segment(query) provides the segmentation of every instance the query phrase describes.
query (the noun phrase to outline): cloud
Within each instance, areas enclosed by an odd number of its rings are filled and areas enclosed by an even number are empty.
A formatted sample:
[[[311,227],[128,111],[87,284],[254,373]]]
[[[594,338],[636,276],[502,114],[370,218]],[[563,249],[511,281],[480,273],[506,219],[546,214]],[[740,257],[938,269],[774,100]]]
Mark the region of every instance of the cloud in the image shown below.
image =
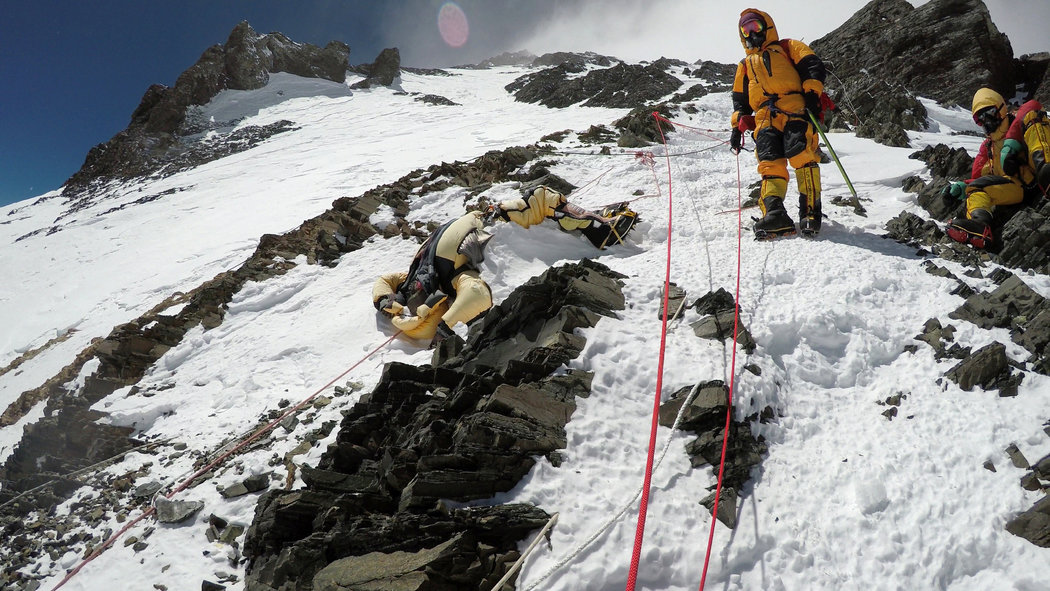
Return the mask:
[[[469,21],[470,37],[462,47],[450,48],[442,39],[436,22],[443,0],[408,0],[396,3],[383,3],[379,23],[386,45],[399,47],[406,66],[443,66],[474,63],[506,51],[526,49],[536,54],[558,51],[593,51],[631,61],[650,60],[663,56],[692,61],[702,59],[735,64],[743,53],[735,30],[740,12],[749,7],[761,8],[773,17],[782,36],[811,42],[834,30],[868,3],[863,0],[755,0],[737,1],[715,0],[653,0],[643,3],[632,0],[464,0],[458,2]],[[1050,20],[1050,2],[1025,0],[985,0],[998,30],[1007,34],[1017,55],[1050,49],[1044,28]],[[909,0],[918,7],[930,0]]]

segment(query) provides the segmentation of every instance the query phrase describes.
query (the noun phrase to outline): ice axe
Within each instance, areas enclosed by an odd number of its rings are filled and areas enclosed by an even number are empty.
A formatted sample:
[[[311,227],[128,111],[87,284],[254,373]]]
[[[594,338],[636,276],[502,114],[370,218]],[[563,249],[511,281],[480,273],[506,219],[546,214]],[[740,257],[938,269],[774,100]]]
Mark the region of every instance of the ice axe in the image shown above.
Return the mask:
[[[833,147],[827,138],[821,126],[812,112],[807,110],[808,116],[825,144],[828,148],[830,153],[845,181],[854,199],[857,200],[858,198],[857,194]]]

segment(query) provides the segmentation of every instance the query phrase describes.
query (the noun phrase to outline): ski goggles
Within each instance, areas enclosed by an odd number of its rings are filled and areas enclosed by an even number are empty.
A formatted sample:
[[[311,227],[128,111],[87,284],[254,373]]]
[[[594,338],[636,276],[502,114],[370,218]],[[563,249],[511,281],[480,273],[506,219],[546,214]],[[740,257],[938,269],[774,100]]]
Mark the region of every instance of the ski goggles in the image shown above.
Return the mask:
[[[991,106],[982,109],[973,115],[973,118],[976,123],[986,129],[996,129],[1003,120],[1000,116],[998,107]]]
[[[752,19],[740,23],[740,30],[743,36],[746,37],[752,34],[760,33],[764,31],[765,27],[764,23],[758,19]]]

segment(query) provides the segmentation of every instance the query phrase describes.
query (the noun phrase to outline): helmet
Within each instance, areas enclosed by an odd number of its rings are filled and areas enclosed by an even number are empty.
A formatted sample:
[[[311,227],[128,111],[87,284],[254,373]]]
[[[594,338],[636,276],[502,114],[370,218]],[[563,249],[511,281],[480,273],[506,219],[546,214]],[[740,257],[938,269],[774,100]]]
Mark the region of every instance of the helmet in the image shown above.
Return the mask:
[[[1006,119],[1007,113],[1006,102],[1000,94],[990,88],[981,88],[975,93],[972,104],[972,115],[975,122],[984,129],[985,133],[990,134],[998,130]]]
[[[761,47],[764,43],[766,39],[767,24],[760,14],[752,12],[745,12],[741,17],[738,25],[741,37],[749,49],[756,49]]]

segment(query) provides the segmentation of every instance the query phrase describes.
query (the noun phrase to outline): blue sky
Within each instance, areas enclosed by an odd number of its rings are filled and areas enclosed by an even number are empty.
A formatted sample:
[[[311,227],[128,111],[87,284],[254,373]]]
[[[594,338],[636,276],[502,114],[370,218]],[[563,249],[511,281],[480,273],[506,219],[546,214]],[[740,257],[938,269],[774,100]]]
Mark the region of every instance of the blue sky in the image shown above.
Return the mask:
[[[536,53],[557,50],[591,50],[626,59],[651,59],[664,55],[688,60],[705,59],[731,63],[740,58],[734,23],[741,9],[758,5],[774,16],[783,35],[811,41],[837,27],[866,3],[862,0],[808,0],[805,11],[799,11],[797,0],[734,1],[718,0],[652,0],[643,4],[632,0],[459,0],[471,26],[468,42],[458,49],[445,45],[437,29],[437,15],[445,0],[185,0],[174,2],[131,0],[13,0],[6,2],[0,22],[0,205],[31,198],[60,187],[82,164],[89,149],[124,129],[148,86],[158,83],[170,86],[210,45],[223,43],[236,24],[245,19],[260,33],[280,31],[294,40],[321,45],[337,39],[351,46],[351,64],[370,63],[383,47],[399,47],[405,66],[444,66],[476,62],[508,50],[528,49]],[[1024,27],[1043,29],[1050,20],[1050,3],[1043,0],[986,0],[995,23],[1009,36],[1017,54],[1050,49],[1045,30],[1029,35]],[[919,6],[927,0],[908,0]]]
[[[33,197],[57,188],[82,165],[88,150],[124,129],[147,88],[154,83],[172,86],[180,73],[195,63],[208,46],[224,43],[236,24],[245,19],[260,33],[279,31],[296,41],[322,45],[338,39],[351,46],[351,64],[372,62],[380,50],[399,41],[411,41],[413,50],[401,54],[406,66],[433,59],[435,65],[471,64],[490,56],[486,49],[514,36],[520,24],[518,13],[540,13],[554,1],[512,2],[502,0],[459,3],[473,16],[488,23],[484,28],[473,26],[471,43],[457,50],[443,44],[435,23],[442,2],[430,0],[329,0],[318,2],[267,0],[195,0],[172,2],[109,0],[90,2],[75,0],[14,0],[5,3],[0,23],[0,157],[0,205]]]

